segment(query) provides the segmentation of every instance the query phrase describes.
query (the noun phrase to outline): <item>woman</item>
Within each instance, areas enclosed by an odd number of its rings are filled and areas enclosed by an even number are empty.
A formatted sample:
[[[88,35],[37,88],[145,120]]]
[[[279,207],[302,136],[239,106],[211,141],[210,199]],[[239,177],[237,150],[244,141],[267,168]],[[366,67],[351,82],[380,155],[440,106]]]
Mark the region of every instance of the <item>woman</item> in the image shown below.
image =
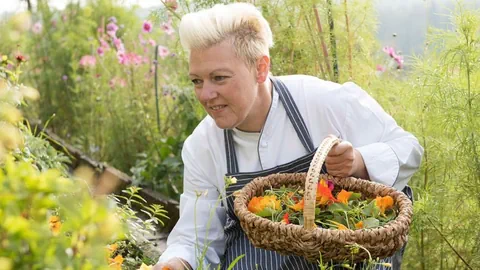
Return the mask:
[[[206,10],[184,16],[180,25],[180,36],[182,44],[189,52],[189,74],[195,89],[196,96],[208,114],[185,142],[182,154],[185,167],[184,176],[184,190],[180,200],[180,219],[168,238],[166,251],[162,255],[155,269],[161,269],[166,266],[172,269],[197,268],[203,265],[204,269],[212,268],[221,263],[225,268],[238,256],[245,254],[234,269],[318,269],[315,265],[295,256],[282,256],[275,252],[254,248],[244,234],[233,211],[232,196],[226,197],[255,177],[280,172],[306,172],[315,149],[326,136],[333,134],[342,139],[341,143],[332,148],[325,162],[328,173],[342,177],[355,176],[403,189],[414,172],[418,169],[423,151],[416,138],[402,129],[368,94],[353,83],[341,85],[313,77],[300,75],[277,77],[270,76],[270,62],[269,49],[273,44],[270,26],[254,6],[242,2],[228,5],[218,5]],[[224,176],[234,176],[238,181],[226,188]]]

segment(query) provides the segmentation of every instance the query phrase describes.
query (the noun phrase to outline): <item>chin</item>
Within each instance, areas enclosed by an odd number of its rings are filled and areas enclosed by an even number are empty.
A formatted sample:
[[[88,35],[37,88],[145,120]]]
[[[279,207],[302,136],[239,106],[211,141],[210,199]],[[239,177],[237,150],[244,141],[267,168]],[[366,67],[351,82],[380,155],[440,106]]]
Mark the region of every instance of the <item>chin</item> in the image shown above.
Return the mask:
[[[219,120],[215,120],[215,122],[218,128],[223,129],[232,129],[236,127],[236,126],[238,126],[233,123],[223,121]]]

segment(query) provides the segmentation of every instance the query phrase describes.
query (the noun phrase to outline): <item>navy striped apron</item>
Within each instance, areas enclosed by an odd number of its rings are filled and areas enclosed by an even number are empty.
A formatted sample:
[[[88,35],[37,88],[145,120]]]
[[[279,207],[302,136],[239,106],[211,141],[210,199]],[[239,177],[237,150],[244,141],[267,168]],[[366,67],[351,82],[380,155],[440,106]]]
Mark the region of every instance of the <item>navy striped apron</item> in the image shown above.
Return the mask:
[[[226,251],[224,260],[222,264],[222,269],[226,269],[232,261],[239,256],[245,254],[245,256],[237,263],[233,269],[238,270],[286,270],[309,269],[320,269],[316,263],[312,264],[302,257],[291,255],[282,255],[274,251],[266,250],[254,247],[250,242],[240,226],[239,221],[234,212],[233,202],[234,198],[231,195],[253,179],[257,177],[267,176],[276,173],[284,173],[307,172],[316,150],[304,121],[290,93],[285,85],[278,79],[271,77],[275,90],[279,93],[279,98],[282,103],[293,126],[301,142],[309,154],[285,164],[274,167],[270,169],[254,172],[239,172],[237,157],[236,158],[233,136],[231,130],[224,130],[225,145],[227,165],[227,176],[235,177],[238,183],[230,185],[226,190],[227,200],[227,219],[225,228],[226,244]],[[392,258],[387,258],[381,262],[392,262]],[[322,173],[326,172],[325,164],[323,166]],[[375,269],[384,269],[378,267]]]

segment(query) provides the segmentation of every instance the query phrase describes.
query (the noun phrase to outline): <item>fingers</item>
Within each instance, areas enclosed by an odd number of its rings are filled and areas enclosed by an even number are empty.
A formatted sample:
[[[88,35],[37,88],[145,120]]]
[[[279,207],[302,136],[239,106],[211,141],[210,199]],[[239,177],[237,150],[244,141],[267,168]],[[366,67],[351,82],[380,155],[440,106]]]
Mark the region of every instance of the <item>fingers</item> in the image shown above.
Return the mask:
[[[342,155],[346,152],[353,149],[352,144],[347,141],[341,141],[341,142],[332,147],[333,148],[329,151],[328,156],[338,156]]]

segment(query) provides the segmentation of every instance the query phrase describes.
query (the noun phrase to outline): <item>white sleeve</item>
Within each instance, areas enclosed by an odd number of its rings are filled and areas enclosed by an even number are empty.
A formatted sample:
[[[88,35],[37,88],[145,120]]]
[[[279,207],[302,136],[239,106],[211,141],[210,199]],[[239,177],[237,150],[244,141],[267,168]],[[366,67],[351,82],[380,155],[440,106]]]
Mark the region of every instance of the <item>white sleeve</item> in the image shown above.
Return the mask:
[[[224,229],[226,214],[225,209],[221,205],[217,188],[213,183],[209,182],[213,176],[209,178],[203,169],[202,164],[207,165],[210,157],[204,156],[209,154],[199,150],[202,146],[194,142],[191,137],[185,141],[182,153],[182,157],[184,164],[184,182],[183,193],[180,198],[180,217],[178,221],[167,239],[167,248],[159,259],[159,262],[164,262],[174,257],[180,257],[186,261],[195,269],[201,264],[203,264],[203,269],[207,269],[215,267],[220,263],[220,256],[224,255],[225,247]],[[199,261],[203,254],[204,260]]]
[[[371,180],[377,182],[394,187],[399,190],[403,189],[407,184],[410,178],[419,167],[423,153],[423,149],[415,137],[398,126],[395,120],[388,114],[383,109],[374,99],[358,86],[353,83],[347,83],[342,86],[345,95],[343,96],[346,103],[346,115],[344,127],[345,135],[344,139],[350,142],[361,154],[364,160],[366,168]]]

